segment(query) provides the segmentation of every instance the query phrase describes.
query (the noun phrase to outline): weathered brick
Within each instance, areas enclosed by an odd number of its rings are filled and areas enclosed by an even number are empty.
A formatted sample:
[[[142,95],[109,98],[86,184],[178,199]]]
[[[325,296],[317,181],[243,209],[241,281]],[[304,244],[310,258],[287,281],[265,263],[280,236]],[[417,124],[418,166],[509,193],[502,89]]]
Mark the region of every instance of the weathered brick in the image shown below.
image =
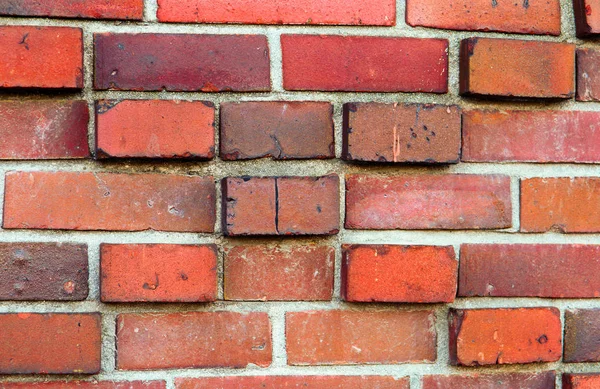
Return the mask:
[[[269,51],[265,35],[209,35],[187,34],[129,34],[105,33],[94,35],[95,49],[95,89],[154,91],[158,90],[215,92],[224,91],[270,91],[270,74]]]
[[[554,307],[548,308],[488,309],[451,310],[449,315],[450,327],[450,358],[452,364],[469,366],[501,364],[521,364],[537,362],[553,362],[559,360],[562,352],[560,311]]]
[[[555,372],[551,371],[537,373],[509,373],[487,374],[460,375],[442,376],[424,376],[423,379],[422,389],[555,389]]]
[[[600,0],[573,0],[574,13],[575,19],[576,33],[579,38],[597,37],[600,33]]]
[[[101,335],[100,314],[74,314],[52,313],[47,314],[29,313],[2,313],[0,317],[0,374],[94,374],[100,372]]]
[[[331,104],[326,102],[287,102],[230,102],[221,104],[220,119],[220,157],[225,160],[242,160],[269,157],[276,159],[322,159],[335,157],[334,141],[333,108]]]
[[[469,162],[556,162],[589,163],[600,162],[600,132],[598,128],[600,113],[580,111],[528,111],[466,110],[463,114],[463,137],[462,160]]]
[[[363,389],[409,389],[409,378],[396,378],[389,376],[249,376],[245,377],[241,376],[235,377],[178,378],[174,381],[177,389],[212,389],[216,388],[225,389],[269,389],[292,388],[323,389],[346,389],[350,388]]]
[[[243,313],[229,312],[185,312],[168,314],[120,314],[117,319],[117,368],[121,370],[134,370],[215,367],[243,368],[250,364],[266,367],[271,364],[271,333],[270,322],[267,314],[258,312]]]
[[[217,261],[216,246],[212,245],[138,244],[134,245],[126,244],[102,244],[100,253],[101,259],[101,300],[105,302],[206,302],[215,300],[217,291]]]
[[[228,235],[327,235],[336,234],[339,230],[339,179],[337,175],[329,175],[321,177],[255,177],[225,178],[222,183],[223,191],[222,219],[224,232]]]
[[[342,158],[351,161],[388,162],[450,163],[457,163],[460,157],[461,131],[461,118],[460,111],[457,107],[422,104],[349,103],[344,105],[344,114],[343,125],[344,137]]]
[[[0,26],[0,77],[0,88],[78,88],[83,88],[83,36],[81,28],[57,27],[13,26]]]
[[[58,301],[83,300],[88,296],[88,258],[87,245],[81,244],[55,243],[38,243],[25,242],[21,243],[0,243],[0,300],[54,300]]]
[[[597,389],[600,385],[600,374],[574,374],[563,374],[562,379],[563,384],[561,389]]]
[[[483,296],[502,297],[586,298],[600,297],[600,245],[516,244],[466,244],[461,246],[459,285],[458,296],[463,297]]]
[[[122,231],[152,230],[169,231],[210,232],[214,230],[215,216],[215,185],[212,177],[183,176],[152,174],[125,174],[78,172],[7,172],[5,179],[5,190],[3,228],[10,229],[117,230]]]
[[[510,180],[508,176],[494,175],[479,176],[475,175],[394,176],[390,177],[381,177],[352,174],[346,176],[346,228],[351,229],[487,229],[507,228],[511,226]]]
[[[534,178],[521,180],[521,216],[521,232],[545,232],[553,230],[567,233],[600,232],[600,209],[597,205],[600,201],[600,179],[591,177],[579,177],[575,178]]]
[[[68,389],[165,389],[166,385],[164,381],[59,381],[57,382],[33,382],[21,383],[17,382],[5,383],[0,382],[0,389]]]
[[[26,159],[58,159],[85,158],[89,156],[89,151],[87,129],[89,118],[87,103],[83,101],[62,101],[39,100],[35,101],[0,101],[0,136],[2,140],[0,147],[0,159],[9,159],[13,160]]]
[[[96,103],[96,154],[97,158],[116,157],[179,158],[187,158],[210,159],[214,157],[215,141],[214,127],[215,109],[212,103],[196,101],[134,100],[101,100]]]
[[[443,39],[430,39],[354,36],[282,35],[281,40],[283,60],[283,87],[288,90],[347,91],[374,92],[421,92],[446,93],[448,88],[448,41]]]
[[[142,20],[143,16],[143,0],[54,0],[50,2],[43,0],[8,0],[0,3],[0,15],[39,17],[87,18],[92,19],[119,19]]]
[[[292,301],[301,300],[331,300],[333,289],[334,265],[335,251],[333,247],[323,246],[308,246],[274,247],[253,245],[255,246],[236,246],[226,250],[224,262],[224,295],[226,300]]]
[[[577,50],[577,90],[576,99],[579,101],[600,101],[600,50],[587,48],[582,48]]]
[[[409,25],[429,27],[444,29],[474,31],[495,31],[512,33],[560,35],[561,29],[561,12],[559,0],[536,1],[519,1],[457,0],[442,1],[436,0],[407,0],[406,7],[406,20]]]
[[[456,261],[453,247],[381,245],[343,245],[342,275],[342,293],[344,300],[352,302],[405,302],[420,303],[453,302],[456,294],[458,261]]]
[[[530,41],[506,39],[470,38],[462,41],[460,51],[460,94],[464,95],[487,96],[493,96],[509,98],[543,98],[564,99],[573,97],[575,90],[574,76],[575,72],[575,48],[574,44],[540,41]]]
[[[577,362],[600,362],[600,343],[598,340],[598,330],[600,327],[600,309],[576,309],[574,310],[566,310],[565,316],[564,362],[570,363]]]
[[[338,365],[361,364],[394,364],[410,362],[433,362],[436,358],[435,314],[431,311],[391,311],[369,312],[331,310],[326,311],[286,312],[286,339],[287,359],[289,365]]]
[[[346,0],[342,6],[335,0],[302,0],[291,2],[285,2],[270,0],[258,1],[246,0],[159,0],[157,16],[160,22],[217,23],[266,24],[338,25],[364,25],[391,26],[395,24],[396,4],[395,0],[372,0],[367,2],[363,0]]]

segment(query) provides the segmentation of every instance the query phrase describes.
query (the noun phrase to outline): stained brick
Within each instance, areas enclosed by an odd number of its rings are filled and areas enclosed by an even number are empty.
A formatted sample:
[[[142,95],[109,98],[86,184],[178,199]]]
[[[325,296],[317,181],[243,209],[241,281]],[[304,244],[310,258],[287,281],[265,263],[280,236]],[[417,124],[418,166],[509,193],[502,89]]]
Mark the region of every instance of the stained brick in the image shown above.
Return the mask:
[[[0,3],[0,15],[40,17],[78,18],[101,19],[119,19],[142,20],[143,16],[143,0],[52,0],[51,2],[43,0],[10,0]]]
[[[573,0],[574,13],[575,19],[576,33],[579,38],[597,37],[600,32],[600,0]]]
[[[165,389],[166,385],[164,381],[59,381],[57,382],[33,382],[21,383],[17,382],[11,383],[0,383],[0,389],[76,389]]]
[[[600,344],[598,341],[598,330],[600,327],[600,309],[576,309],[574,310],[567,310],[565,314],[565,319],[564,362],[570,363],[579,362],[600,362]]]
[[[423,379],[422,389],[525,389],[555,389],[555,373],[552,371],[537,373],[510,373],[488,374],[459,375],[443,376],[424,376]]]
[[[600,374],[563,374],[562,379],[563,384],[562,389],[595,389],[600,387]]]
[[[175,379],[176,389],[212,389],[216,388],[225,389],[269,389],[292,388],[323,389],[346,389],[350,388],[367,389],[409,389],[409,378],[396,378],[388,376],[256,376],[244,377],[240,376],[238,377],[182,378]]]
[[[600,101],[600,50],[585,48],[577,49],[577,90],[576,99],[579,101]]]

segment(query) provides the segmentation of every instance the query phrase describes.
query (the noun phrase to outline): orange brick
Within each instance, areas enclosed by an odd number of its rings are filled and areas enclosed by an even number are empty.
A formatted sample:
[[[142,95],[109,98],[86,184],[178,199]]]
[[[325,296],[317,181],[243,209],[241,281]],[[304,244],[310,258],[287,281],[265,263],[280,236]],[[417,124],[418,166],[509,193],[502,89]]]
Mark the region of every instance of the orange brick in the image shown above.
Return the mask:
[[[320,389],[409,389],[409,378],[396,378],[388,376],[261,376],[259,377],[229,377],[195,378],[179,378],[175,380],[176,389],[268,389],[293,388]]]

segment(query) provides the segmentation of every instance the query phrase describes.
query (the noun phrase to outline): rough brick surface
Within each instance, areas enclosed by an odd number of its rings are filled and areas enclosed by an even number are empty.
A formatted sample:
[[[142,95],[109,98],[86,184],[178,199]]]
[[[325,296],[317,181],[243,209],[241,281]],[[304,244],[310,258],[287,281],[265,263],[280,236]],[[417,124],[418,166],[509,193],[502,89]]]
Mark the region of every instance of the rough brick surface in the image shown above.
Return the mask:
[[[222,183],[223,191],[223,229],[227,235],[327,235],[336,234],[339,230],[339,178],[335,175],[319,177],[255,177],[225,178]]]
[[[70,88],[83,88],[83,43],[82,30],[78,28],[58,27],[12,26],[0,26],[0,77],[0,88],[51,88],[55,89]]]
[[[215,224],[215,187],[212,177],[193,177],[152,174],[130,174],[59,172],[7,172],[5,180],[4,216],[3,227],[10,229],[116,230],[123,231],[152,230],[169,231],[212,232]]]
[[[51,2],[43,0],[7,0],[0,3],[0,15],[40,17],[88,18],[93,19],[119,19],[142,20],[143,16],[143,0],[52,0]]]
[[[467,244],[461,246],[459,285],[458,295],[462,297],[485,296],[502,297],[586,298],[600,298],[600,246],[592,245],[515,244]]]
[[[334,247],[324,246],[317,247],[296,245],[291,247],[245,246],[235,246],[226,251],[223,274],[224,282],[224,298],[228,300],[265,301],[332,300],[335,252]]]
[[[562,352],[560,312],[555,308],[520,308],[512,309],[451,310],[449,319],[450,323],[450,359],[453,364],[469,366],[501,364],[521,364],[537,362],[553,362],[559,360]]]
[[[506,176],[490,175],[486,176],[464,175],[420,176],[408,176],[382,177],[351,174],[346,176],[346,229],[483,229],[506,228],[511,226],[510,178]]]
[[[456,292],[458,263],[452,247],[378,245],[344,245],[343,250],[342,275],[342,293],[344,300],[352,302],[403,302],[422,303],[453,302]]]
[[[344,117],[343,121],[344,131],[343,159],[351,161],[384,162],[455,163],[459,162],[461,143],[461,117],[460,110],[454,106],[447,106],[420,104],[412,104],[352,103],[344,104]]]
[[[122,370],[135,370],[213,367],[243,368],[250,364],[266,367],[271,364],[271,335],[270,322],[267,314],[258,312],[245,313],[227,312],[186,312],[167,314],[120,314],[117,319],[117,369]]]
[[[566,311],[565,318],[564,361],[569,363],[578,362],[600,362],[600,343],[598,339],[598,328],[600,328],[600,309],[575,309]]]
[[[100,372],[101,332],[99,314],[70,314],[52,313],[48,314],[28,313],[5,313],[0,315],[0,374],[94,374]]]
[[[322,102],[285,102],[230,102],[221,104],[220,110],[220,157],[225,160],[242,160],[268,157],[285,160],[292,159],[322,159],[335,157],[334,141],[333,108],[330,103]]]
[[[520,389],[555,389],[555,372],[543,372],[541,373],[507,373],[462,375],[440,376],[424,376],[423,379],[422,389]]]
[[[164,381],[59,381],[57,382],[34,382],[20,383],[16,382],[12,383],[0,383],[0,389],[85,389],[166,389],[166,385]]]
[[[252,0],[158,0],[158,19],[163,22],[217,23],[268,24],[337,25],[367,25],[390,26],[395,24],[396,6],[396,0],[347,0],[342,6],[335,0],[303,0],[291,2],[283,2],[275,0],[265,0],[257,2]]]
[[[177,389],[212,389],[216,388],[225,389],[269,389],[292,388],[321,389],[346,389],[350,388],[365,389],[409,389],[409,378],[396,378],[388,376],[254,376],[252,377],[224,377],[202,378],[180,378],[175,380]]]
[[[587,232],[600,232],[600,210],[597,205],[600,200],[600,179],[596,178],[581,177],[579,178],[540,178],[522,179],[521,184],[521,232],[535,232],[558,231],[566,233]]]
[[[0,102],[0,136],[2,140],[0,144],[0,159],[68,159],[85,158],[89,156],[87,129],[89,117],[87,103],[83,101],[59,101],[41,100],[39,101],[6,101]]]
[[[463,114],[463,124],[462,133],[463,139],[462,160],[468,162],[526,162],[595,163],[600,162],[600,113],[581,111],[558,111],[466,110]]]
[[[210,159],[214,157],[215,139],[214,126],[215,114],[214,104],[200,101],[125,100],[101,100],[96,103],[96,155],[101,158],[110,157],[183,158]]]
[[[266,37],[257,35],[210,35],[188,34],[128,34],[106,33],[95,35],[95,76],[94,87],[98,89],[156,91],[154,90],[215,92],[224,91],[270,91],[270,76],[269,53]]]
[[[494,31],[527,34],[539,34],[560,35],[561,29],[561,12],[559,0],[536,1],[516,1],[460,0],[441,1],[437,0],[407,0],[406,7],[406,20],[409,25],[429,27],[444,29],[474,31]]]
[[[563,374],[562,379],[563,384],[562,389],[595,389],[600,387],[600,374]]]
[[[436,334],[434,324],[435,318],[432,311],[415,311],[363,312],[332,310],[324,311],[290,312],[286,313],[286,344],[288,365],[339,365],[362,364],[394,364],[410,362],[433,362],[436,358]]]
[[[448,81],[448,41],[441,39],[426,39],[352,36],[282,35],[281,40],[283,60],[283,78],[284,88],[288,90],[305,90],[383,92],[423,92],[446,93]]]
[[[600,0],[573,0],[576,30],[577,36],[581,38],[596,37],[600,34]]]
[[[100,253],[101,259],[101,300],[105,302],[206,302],[215,300],[217,292],[217,248],[213,245],[174,245],[162,244],[126,245],[102,244]]]
[[[543,98],[564,99],[573,97],[575,90],[574,76],[575,70],[575,48],[574,44],[550,42],[479,38],[470,38],[462,41],[460,51],[460,93],[464,95],[487,96],[509,98]]]
[[[600,50],[587,48],[577,49],[577,90],[576,99],[579,101],[600,101]]]
[[[87,246],[82,244],[50,243],[37,243],[26,242],[22,243],[0,243],[0,300],[55,300],[59,301],[84,300],[88,295],[88,255]]]

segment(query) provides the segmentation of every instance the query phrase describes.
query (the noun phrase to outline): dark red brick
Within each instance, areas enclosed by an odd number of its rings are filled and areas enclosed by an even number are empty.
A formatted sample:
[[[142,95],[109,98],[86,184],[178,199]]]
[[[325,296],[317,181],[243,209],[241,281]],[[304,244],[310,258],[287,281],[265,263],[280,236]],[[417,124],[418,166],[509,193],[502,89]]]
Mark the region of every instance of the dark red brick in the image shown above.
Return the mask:
[[[42,0],[5,0],[0,5],[0,15],[39,17],[78,18],[101,19],[118,19],[143,20],[143,0],[54,0],[50,1]]]
[[[600,327],[600,309],[575,309],[566,311],[565,316],[564,362],[570,363],[579,362],[600,362],[600,340],[598,337],[598,330]]]
[[[555,372],[551,371],[537,373],[509,373],[487,374],[460,375],[442,376],[424,376],[423,379],[422,389],[555,389]]]
[[[225,160],[241,160],[268,157],[275,159],[322,159],[335,157],[333,119],[332,121],[333,109],[331,103],[321,102],[231,102],[221,104],[220,123],[220,157]]]
[[[58,301],[85,300],[88,295],[88,257],[87,246],[82,244],[54,243],[0,243],[0,300],[54,300]]]
[[[600,0],[573,0],[576,31],[577,37],[581,38],[596,37],[600,34]]]
[[[129,231],[148,230],[192,232],[210,232],[214,230],[215,216],[215,185],[212,177],[185,176],[152,174],[126,174],[79,172],[7,172],[5,179],[5,193],[3,227],[7,229],[53,229],[76,230],[110,230]]]
[[[352,174],[346,176],[346,228],[351,229],[489,229],[507,228],[511,226],[511,212],[510,180],[508,176],[494,175],[435,175],[397,176],[383,177]]]
[[[458,296],[463,297],[483,296],[502,297],[586,298],[600,297],[600,246],[592,245],[515,244],[466,244],[461,246],[459,286]]]
[[[100,314],[93,313],[75,314],[53,313],[44,314],[34,313],[5,313],[0,315],[0,374],[94,374],[100,372],[101,356],[101,331]]]
[[[457,163],[460,157],[461,137],[461,117],[460,110],[454,106],[445,106],[421,104],[412,104],[354,103],[344,104],[344,126],[343,159],[351,161],[386,162],[451,163]]]
[[[564,99],[573,97],[575,90],[574,76],[575,72],[575,48],[574,44],[540,41],[532,41],[505,39],[471,38],[462,41],[460,51],[460,95],[493,96],[507,98],[541,98]]]
[[[424,39],[412,38],[355,36],[281,35],[283,62],[283,78],[284,88],[288,90],[383,92],[423,92],[446,93],[448,88],[448,41],[443,39]]]
[[[233,312],[186,312],[167,314],[120,314],[117,319],[117,369],[122,370],[141,370],[187,368],[215,368],[220,367],[243,368],[250,364],[266,368],[271,362],[271,330],[268,314],[259,312],[241,313]]]
[[[106,33],[95,35],[95,89],[154,91],[158,90],[215,92],[226,91],[270,91],[270,74],[269,51],[265,35],[210,35],[188,34],[128,34]]]
[[[0,59],[0,88],[47,88],[60,89],[64,88],[79,89],[83,88],[83,36],[81,28],[54,27],[17,26],[0,26]]]
[[[11,383],[6,382],[4,383],[0,382],[0,389],[85,389],[166,389],[166,385],[164,381],[59,381],[57,382],[33,382],[21,383],[17,382]]]
[[[576,99],[579,101],[600,101],[600,50],[588,48],[582,48],[577,50],[577,90]]]
[[[563,384],[561,389],[596,389],[600,387],[600,374],[563,374],[562,379]]]
[[[249,376],[245,377],[241,376],[234,377],[225,377],[189,378],[176,378],[175,383],[177,389],[269,389],[292,388],[321,389],[347,389],[351,388],[362,389],[409,389],[409,378],[396,378],[389,376]]]

